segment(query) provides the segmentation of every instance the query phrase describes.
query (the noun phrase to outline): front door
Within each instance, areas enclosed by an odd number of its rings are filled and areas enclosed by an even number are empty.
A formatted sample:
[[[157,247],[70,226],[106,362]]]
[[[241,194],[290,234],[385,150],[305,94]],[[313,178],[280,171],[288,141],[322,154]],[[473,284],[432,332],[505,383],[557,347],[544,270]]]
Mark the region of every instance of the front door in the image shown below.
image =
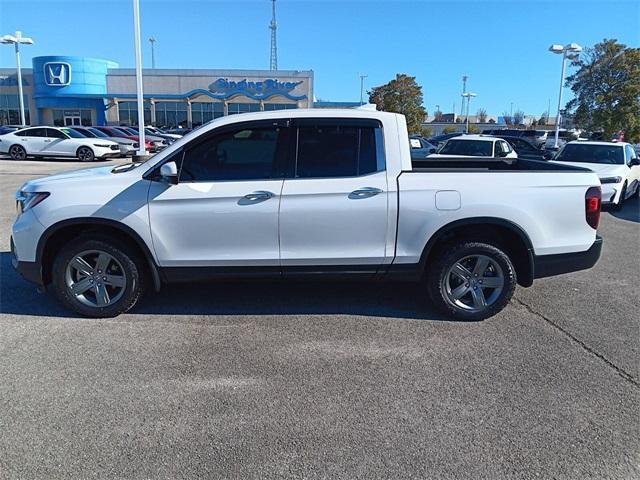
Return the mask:
[[[286,147],[287,127],[268,122],[249,122],[221,128],[195,139],[172,158],[179,165],[179,184],[170,186],[161,182],[153,182],[149,192],[149,213],[152,226],[153,243],[159,263],[163,267],[263,267],[268,271],[279,272],[278,210],[283,182],[284,158]]]
[[[64,118],[64,125],[67,126],[81,126],[81,117],[78,115],[65,115]]]
[[[280,210],[280,233],[281,263],[285,274],[317,272],[347,269],[356,273],[374,273],[385,259],[388,230],[388,189],[381,129],[379,123],[368,120],[334,119],[300,119],[293,121],[292,138],[297,139],[295,169],[284,182]]]

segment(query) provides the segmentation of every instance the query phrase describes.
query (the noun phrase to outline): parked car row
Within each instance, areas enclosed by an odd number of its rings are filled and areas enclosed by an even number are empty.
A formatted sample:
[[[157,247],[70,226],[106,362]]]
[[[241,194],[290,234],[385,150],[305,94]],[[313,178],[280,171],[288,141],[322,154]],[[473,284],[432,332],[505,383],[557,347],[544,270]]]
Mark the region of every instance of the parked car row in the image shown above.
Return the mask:
[[[124,157],[134,155],[139,148],[139,137],[137,128],[122,126],[72,126],[62,127],[40,126],[35,127],[3,126],[0,130],[0,153],[9,154],[13,160],[23,160],[30,156],[35,157],[71,157],[87,162],[117,157]],[[154,127],[145,127],[145,149],[151,153],[156,153],[170,145],[182,136],[177,134],[170,134]]]
[[[525,136],[511,136],[512,130],[504,129],[492,134],[469,135],[460,133],[448,134],[448,138],[442,139],[445,135],[428,139],[433,143],[440,143],[439,149],[425,156],[413,153],[423,151],[417,148],[421,144],[416,135],[410,138],[411,149],[414,162],[422,161],[423,167],[440,159],[473,157],[516,158],[566,164],[591,170],[598,174],[602,187],[602,203],[611,205],[615,208],[620,208],[625,200],[635,195],[640,195],[640,156],[632,144],[621,142],[603,142],[584,140],[574,140],[566,143],[557,151],[545,149],[542,144],[529,141]]]

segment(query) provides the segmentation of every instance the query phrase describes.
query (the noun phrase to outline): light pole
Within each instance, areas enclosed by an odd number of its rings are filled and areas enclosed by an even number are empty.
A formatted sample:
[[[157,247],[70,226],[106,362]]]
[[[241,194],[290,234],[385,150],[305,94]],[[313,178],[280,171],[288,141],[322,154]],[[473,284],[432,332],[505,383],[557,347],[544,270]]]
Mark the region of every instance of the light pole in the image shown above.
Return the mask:
[[[151,59],[152,67],[154,70],[156,65],[155,62],[155,53],[154,48],[156,40],[153,36],[149,38],[149,41],[151,45]]]
[[[31,45],[34,43],[32,39],[28,37],[23,37],[21,31],[16,31],[14,35],[5,35],[0,38],[0,43],[5,44],[15,44],[15,50],[17,69],[18,89],[20,112],[20,117],[21,125],[26,125],[24,106],[23,91],[22,83],[21,66],[19,46],[20,44]]]
[[[134,34],[136,69],[136,80],[138,121],[139,143],[139,149],[137,153],[138,157],[143,157],[147,155],[145,142],[144,119],[143,91],[142,70],[142,57],[141,50],[140,27],[140,19],[139,0],[133,0]]]
[[[555,133],[554,148],[558,148],[559,133],[561,117],[561,111],[562,96],[565,77],[566,61],[569,53],[579,53],[582,51],[582,47],[575,43],[571,43],[564,46],[558,44],[554,44],[549,47],[549,51],[555,54],[562,54],[562,66],[558,102],[557,115],[555,125]]]
[[[439,117],[442,115],[439,115],[440,111],[440,105],[437,105],[436,103],[435,108],[436,106],[436,111],[434,113],[434,119],[435,121],[439,121]]]
[[[360,79],[360,105],[364,105],[364,79],[368,77],[368,75],[362,74],[359,75]]]
[[[466,98],[466,132],[468,135],[469,131],[469,112],[470,102],[472,97],[476,97],[478,95],[475,93],[469,93],[471,92],[462,94],[463,100]]]

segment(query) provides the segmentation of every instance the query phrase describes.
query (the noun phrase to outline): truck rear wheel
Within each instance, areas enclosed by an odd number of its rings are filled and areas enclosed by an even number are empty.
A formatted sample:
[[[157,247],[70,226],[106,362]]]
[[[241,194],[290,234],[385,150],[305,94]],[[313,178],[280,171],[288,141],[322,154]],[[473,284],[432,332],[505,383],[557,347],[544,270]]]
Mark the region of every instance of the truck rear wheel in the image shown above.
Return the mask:
[[[487,243],[479,242],[463,241],[446,249],[428,269],[427,284],[429,296],[437,308],[455,319],[471,321],[482,320],[492,316],[499,312],[507,305],[513,294],[517,283],[515,270],[508,256],[498,247]]]
[[[142,295],[144,284],[143,262],[126,245],[119,242],[97,237],[95,238],[85,237],[69,244],[58,253],[53,263],[52,276],[55,293],[64,306],[85,316],[99,318],[114,317],[131,309]]]

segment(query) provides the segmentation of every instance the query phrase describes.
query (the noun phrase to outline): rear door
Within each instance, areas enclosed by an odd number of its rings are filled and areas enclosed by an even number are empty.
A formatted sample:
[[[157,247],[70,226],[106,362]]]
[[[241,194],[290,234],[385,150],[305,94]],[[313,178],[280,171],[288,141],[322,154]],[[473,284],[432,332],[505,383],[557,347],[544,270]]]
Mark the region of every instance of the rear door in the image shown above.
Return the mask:
[[[34,128],[29,128],[16,132],[15,135],[20,137],[20,143],[26,150],[27,154],[34,155],[42,155],[46,145],[47,145],[46,128],[42,127],[38,127]]]
[[[75,143],[67,136],[62,132],[56,129],[51,128],[47,128],[47,135],[46,144],[44,152],[45,153],[58,156],[75,156]]]
[[[346,268],[354,272],[374,273],[384,260],[387,230],[388,190],[381,123],[372,120],[323,118],[319,119],[295,119],[292,124],[292,161],[283,187],[280,208],[280,247],[282,268],[285,275],[308,271],[322,272]]]

